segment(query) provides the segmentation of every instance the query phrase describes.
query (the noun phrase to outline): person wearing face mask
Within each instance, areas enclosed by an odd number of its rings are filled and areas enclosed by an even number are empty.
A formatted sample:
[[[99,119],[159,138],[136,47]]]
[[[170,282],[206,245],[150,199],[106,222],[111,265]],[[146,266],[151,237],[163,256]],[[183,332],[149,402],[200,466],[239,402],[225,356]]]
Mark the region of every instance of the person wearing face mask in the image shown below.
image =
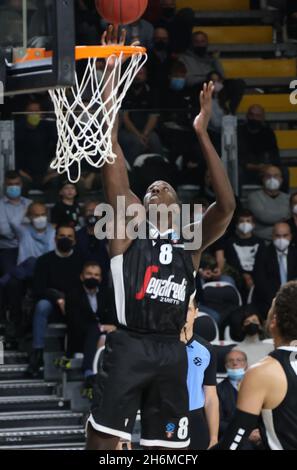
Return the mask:
[[[290,199],[290,208],[291,216],[287,221],[291,229],[292,235],[292,243],[296,248],[297,246],[297,193],[296,191],[291,194]]]
[[[168,85],[168,77],[170,72],[171,60],[171,52],[169,40],[169,35],[168,30],[162,27],[156,27],[154,31],[154,38],[153,45],[148,55],[147,69],[148,71],[148,82],[151,87],[159,89],[161,97],[166,90]]]
[[[26,189],[44,189],[47,183],[57,181],[57,174],[49,168],[50,163],[54,157],[55,153],[57,138],[56,128],[54,123],[42,118],[42,108],[39,101],[32,99],[27,103],[24,115],[16,120],[15,134],[16,150],[16,166],[23,180]]]
[[[235,114],[244,93],[245,87],[245,82],[240,79],[225,79],[223,67],[219,60],[212,56],[208,51],[209,46],[208,35],[202,31],[197,31],[192,34],[192,39],[190,47],[182,54],[180,56],[180,60],[185,64],[187,71],[187,86],[196,89],[202,88],[204,82],[210,74],[215,73],[219,75],[224,81],[224,88],[220,90],[221,92],[220,96],[223,107],[228,113]]]
[[[32,377],[38,377],[40,368],[42,366],[46,327],[49,321],[61,322],[65,322],[65,295],[72,289],[78,286],[83,262],[80,256],[75,249],[75,231],[73,227],[65,225],[57,228],[55,240],[56,244],[55,250],[45,254],[38,258],[35,268],[33,278],[33,294],[36,300],[33,321],[33,349],[28,369],[26,375]]]
[[[247,357],[246,353],[235,348],[226,355],[225,362],[225,366],[227,373],[227,378],[222,381],[217,387],[220,406],[220,437],[224,434],[236,411],[236,403],[241,383],[248,367]],[[249,441],[245,445],[243,450],[257,450],[257,443],[260,443],[260,434],[258,429],[256,429],[250,433]]]
[[[254,364],[258,362],[274,350],[273,345],[268,343],[264,343],[262,340],[264,337],[264,332],[263,321],[255,306],[249,303],[246,307],[245,315],[242,320],[242,333],[244,337],[243,341],[237,344],[236,349],[244,352],[247,356],[248,366],[252,366]]]
[[[8,171],[5,176],[5,195],[0,200],[0,275],[3,275],[7,273],[17,264],[19,240],[15,228],[17,227],[22,223],[28,208],[32,201],[22,196],[22,181],[18,172],[14,171]]]
[[[18,264],[20,264],[28,258],[31,257],[37,258],[42,255],[55,249],[55,231],[50,222],[49,224],[47,207],[43,203],[35,202],[28,207],[27,216],[31,224],[23,224],[16,228],[19,239],[19,243]]]
[[[153,110],[159,108],[159,99],[157,95],[157,90],[152,90],[147,81],[147,68],[144,66],[137,74],[133,83],[125,98],[123,106],[125,110],[123,116],[123,125],[120,131],[119,136],[120,142],[124,149],[125,157],[132,167],[136,157],[145,153],[151,153],[162,154],[162,146],[158,135],[156,129],[159,119],[159,114]]]
[[[105,286],[108,282],[108,277],[110,269],[110,261],[106,241],[97,239],[94,232],[96,224],[99,219],[94,215],[96,207],[101,203],[98,201],[89,201],[85,203],[84,214],[85,226],[78,231],[76,235],[76,247],[82,258],[85,262],[90,261],[95,261],[100,265],[102,272],[102,284]]]
[[[273,241],[265,249],[258,253],[256,257],[254,273],[255,288],[254,301],[258,306],[261,314],[265,319],[273,298],[280,287],[287,282],[297,278],[297,251],[295,247],[291,245],[292,235],[289,225],[283,221],[274,225],[273,230]]]
[[[274,224],[282,220],[287,220],[290,214],[289,199],[289,195],[281,191],[283,180],[280,168],[273,166],[268,166],[264,168],[262,179],[263,189],[252,192],[248,195],[247,207],[254,215],[256,224],[255,229],[255,234],[262,239],[271,241],[273,228]]]
[[[18,254],[17,267],[14,268],[1,279],[1,284],[4,288],[4,295],[7,307],[10,313],[6,328],[5,337],[7,342],[21,337],[22,329],[22,301],[27,288],[30,284],[33,274],[34,268],[37,258],[51,251],[55,248],[55,232],[52,226],[48,223],[46,206],[41,203],[35,202],[28,207],[27,216],[31,224],[13,225],[14,229],[19,241],[19,249]]]
[[[265,165],[275,165],[280,166],[281,162],[276,137],[274,132],[265,120],[265,112],[262,106],[255,104],[248,108],[245,122],[238,127],[238,144],[239,160],[241,167],[241,180],[242,184],[259,184],[263,170],[265,169]]]
[[[90,261],[84,264],[80,277],[80,283],[78,287],[70,291],[66,296],[65,303],[68,332],[67,357],[79,352],[84,353],[83,369],[85,380],[85,390],[91,388],[93,376],[93,360],[98,347],[104,346],[105,340],[105,334],[114,330],[116,320],[112,314],[112,310],[109,303],[109,296],[106,287],[102,286],[102,271],[100,266],[94,261]]]
[[[223,244],[223,248],[224,258],[227,264],[231,266],[242,276],[243,282],[242,294],[246,295],[254,285],[253,273],[257,251],[264,249],[264,242],[254,234],[255,223],[253,215],[250,211],[245,209],[238,212],[236,219],[236,230],[235,234],[225,240]]]

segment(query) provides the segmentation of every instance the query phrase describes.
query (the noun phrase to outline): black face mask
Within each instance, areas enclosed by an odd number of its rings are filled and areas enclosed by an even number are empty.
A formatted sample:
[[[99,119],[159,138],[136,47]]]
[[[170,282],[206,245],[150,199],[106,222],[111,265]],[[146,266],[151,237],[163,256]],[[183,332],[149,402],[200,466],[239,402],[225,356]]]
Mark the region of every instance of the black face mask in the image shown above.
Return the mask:
[[[158,52],[166,51],[168,48],[168,43],[162,40],[157,40],[159,41],[155,41],[154,46],[155,50],[160,51]]]
[[[58,250],[62,253],[66,253],[70,251],[72,249],[73,245],[73,241],[66,237],[64,237],[57,240],[57,246]]]
[[[90,227],[94,227],[96,224],[98,220],[94,215],[89,215],[91,216],[87,216],[85,220],[87,226]]]
[[[175,14],[175,8],[169,7],[162,9],[162,13],[163,17],[164,17],[168,19],[172,18]]]
[[[255,131],[260,131],[263,125],[261,121],[256,120],[252,119],[249,119],[247,120],[249,129]]]
[[[249,336],[253,336],[260,333],[261,332],[261,328],[260,325],[253,323],[249,323],[251,324],[246,325],[243,329],[244,334]]]
[[[200,57],[204,57],[207,53],[207,48],[208,50],[207,46],[198,46],[193,48],[195,54]]]
[[[99,287],[100,283],[96,278],[88,278],[83,281],[83,283],[86,288],[87,289],[91,290],[95,289]]]

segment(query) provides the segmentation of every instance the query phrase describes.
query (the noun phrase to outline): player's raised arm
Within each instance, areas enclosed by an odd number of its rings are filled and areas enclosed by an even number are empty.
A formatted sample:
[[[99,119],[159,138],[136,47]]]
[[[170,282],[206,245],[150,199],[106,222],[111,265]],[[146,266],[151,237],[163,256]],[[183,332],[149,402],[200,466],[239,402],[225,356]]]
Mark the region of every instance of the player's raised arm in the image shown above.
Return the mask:
[[[201,108],[200,113],[196,118],[194,122],[194,128],[200,144],[210,175],[212,186],[216,196],[216,202],[212,204],[205,214],[203,219],[202,232],[202,246],[199,251],[194,256],[194,263],[198,264],[201,252],[223,235],[231,220],[236,206],[233,190],[228,177],[221,160],[212,144],[207,131],[208,125],[211,117],[212,105],[212,97],[214,89],[213,83],[211,82],[208,84],[205,83],[200,95],[200,102]]]
[[[127,200],[126,204],[139,203],[141,202],[133,193],[130,188],[128,174],[124,156],[118,141],[118,137],[119,117],[117,116],[112,132],[112,141],[113,151],[117,157],[114,164],[105,164],[102,169],[103,184],[106,198],[108,203],[112,205],[116,209],[117,196],[125,196]],[[116,44],[124,46],[126,34],[124,30],[122,33],[120,39],[118,39],[118,28],[111,26],[109,26],[107,30],[103,35],[102,40],[102,45],[112,45]],[[108,80],[115,64],[111,58],[108,63],[108,68],[106,76],[106,85],[103,94],[103,99],[106,104],[107,112],[112,105],[112,101],[108,99],[112,92],[112,80]]]

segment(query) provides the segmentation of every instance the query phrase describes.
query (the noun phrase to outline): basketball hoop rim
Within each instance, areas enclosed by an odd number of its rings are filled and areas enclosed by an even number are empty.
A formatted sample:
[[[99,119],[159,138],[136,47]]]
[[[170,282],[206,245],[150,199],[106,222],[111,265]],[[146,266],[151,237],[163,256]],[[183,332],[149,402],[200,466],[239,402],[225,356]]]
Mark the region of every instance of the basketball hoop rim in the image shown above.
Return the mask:
[[[131,57],[137,54],[145,55],[147,51],[145,47],[138,46],[110,45],[106,45],[102,46],[75,46],[75,61],[90,59],[88,58],[101,59],[99,58],[105,59],[109,57],[114,55],[119,57],[123,52],[125,56]],[[22,57],[15,57],[13,61],[15,63],[24,63],[36,60],[52,59],[53,55],[53,51],[49,51],[44,48],[27,48],[26,51]]]
[[[90,58],[107,58],[114,55],[120,56],[123,52],[125,56],[132,56],[136,54],[140,54],[145,55],[146,53],[146,48],[139,46],[110,45],[106,45],[102,46],[75,46],[75,57],[76,61],[83,60]]]

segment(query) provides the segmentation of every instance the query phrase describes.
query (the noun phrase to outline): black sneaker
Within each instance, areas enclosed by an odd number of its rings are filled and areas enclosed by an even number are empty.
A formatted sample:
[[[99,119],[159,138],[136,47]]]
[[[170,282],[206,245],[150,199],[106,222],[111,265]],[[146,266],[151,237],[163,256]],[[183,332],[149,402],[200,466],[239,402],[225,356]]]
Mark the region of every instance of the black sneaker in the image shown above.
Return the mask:
[[[24,375],[28,378],[33,378],[31,379],[39,378],[41,375],[41,369],[43,366],[43,349],[34,349],[31,354],[29,365]]]

